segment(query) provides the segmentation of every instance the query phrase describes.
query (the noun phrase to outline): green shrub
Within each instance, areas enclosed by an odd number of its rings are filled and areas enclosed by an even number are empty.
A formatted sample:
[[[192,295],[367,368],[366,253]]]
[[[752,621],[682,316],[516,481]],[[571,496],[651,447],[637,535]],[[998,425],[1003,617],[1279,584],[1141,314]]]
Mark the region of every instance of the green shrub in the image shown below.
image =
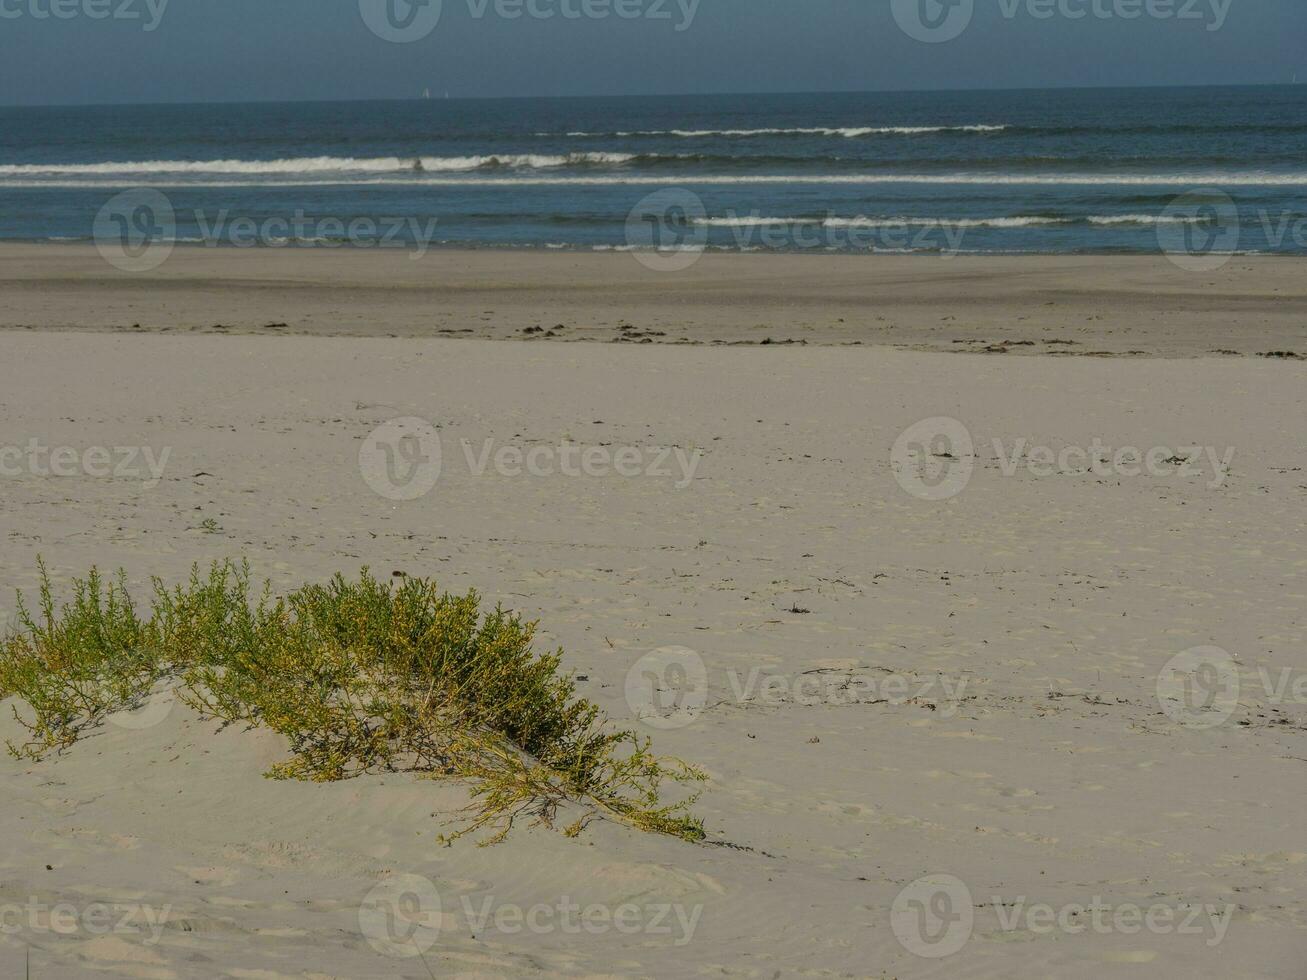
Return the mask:
[[[122,575],[106,583],[94,569],[87,580],[74,582],[74,598],[57,616],[46,569],[41,563],[40,618],[31,615],[20,593],[17,600],[19,630],[0,644],[0,699],[16,695],[28,704],[35,716],[30,722],[18,717],[32,737],[22,746],[9,745],[13,755],[37,759],[42,753],[71,746],[85,729],[98,723],[107,714],[129,708],[148,694],[156,678],[158,661],[153,625],[138,619]]]
[[[222,563],[170,590],[156,579],[151,618],[140,621],[120,576],[106,585],[97,572],[74,584],[74,600],[57,616],[46,571],[41,567],[42,622],[36,623],[19,602],[21,630],[0,644],[0,698],[16,696],[35,714],[31,721],[14,712],[31,734],[30,742],[9,749],[30,759],[68,746],[107,714],[138,704],[161,679],[175,683],[181,699],[212,719],[270,728],[287,738],[292,757],[268,771],[275,778],[334,781],[376,771],[405,771],[470,781],[473,797],[460,829],[446,840],[489,828],[498,842],[521,816],[552,826],[558,807],[571,801],[586,805],[587,814],[566,829],[572,836],[599,815],[644,829],[697,841],[704,837],[701,823],[687,813],[696,797],[668,805],[659,803],[662,783],[696,783],[705,777],[693,766],[652,755],[648,741],[628,730],[614,730],[596,706],[576,695],[572,679],[559,673],[562,651],[538,655],[532,648],[535,625],[499,609],[482,616],[479,596],[442,593],[429,580],[407,579],[395,588],[363,572],[356,582],[337,576],[326,586],[308,586],[275,601],[268,586],[252,601],[248,566]]]

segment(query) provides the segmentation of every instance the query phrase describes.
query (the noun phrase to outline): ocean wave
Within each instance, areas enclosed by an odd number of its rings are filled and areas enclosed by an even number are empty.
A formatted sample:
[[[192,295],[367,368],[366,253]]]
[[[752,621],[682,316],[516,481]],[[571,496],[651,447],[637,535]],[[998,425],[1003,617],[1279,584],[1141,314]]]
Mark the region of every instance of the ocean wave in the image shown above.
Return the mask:
[[[819,136],[853,138],[876,136],[913,136],[962,133],[981,134],[1003,133],[1007,136],[1166,135],[1240,133],[1307,133],[1307,123],[1279,123],[1247,122],[1243,123],[1169,123],[1102,125],[1033,125],[999,124],[787,127],[678,129],[609,131],[536,132],[531,135],[540,138],[669,137],[690,138],[788,136]]]
[[[681,252],[752,253],[765,252],[810,253],[818,250],[808,247],[739,244],[735,242],[723,244],[660,246],[611,243],[559,242],[488,242],[477,239],[445,239],[431,244],[436,248],[492,250],[556,250],[604,252]],[[954,255],[1039,255],[1062,254],[1097,255],[1139,255],[1158,254],[1156,249],[1127,246],[1083,246],[1062,251],[1047,251],[1041,247],[949,247],[947,251]],[[887,247],[874,245],[868,247],[829,245],[819,250],[830,253],[907,254],[938,254],[947,250],[939,244],[914,247]],[[10,242],[87,243],[94,241],[92,236],[39,236],[27,237],[5,236],[0,241]],[[198,237],[171,239],[176,245],[230,248],[235,246]],[[1242,257],[1276,254],[1275,250],[1260,249],[1214,250],[1213,255]],[[350,241],[339,239],[305,239],[299,243],[305,245],[327,242],[349,246]]]
[[[868,185],[891,184],[1081,186],[1176,186],[1186,188],[1200,186],[1307,186],[1307,174],[1191,174],[1157,175],[1072,174],[1060,175],[946,174],[827,174],[823,175],[707,175],[691,177],[621,176],[531,177],[489,178],[432,178],[425,182],[436,186],[465,184],[483,186],[550,185],[601,186],[658,185],[718,185],[835,184]]]
[[[187,186],[227,186],[202,182],[205,177],[227,178],[256,187],[262,178],[273,184],[307,183],[362,183],[384,176],[408,183],[433,175],[467,175],[467,183],[478,174],[505,174],[504,180],[514,172],[567,169],[600,173],[557,178],[556,183],[654,183],[683,180],[687,183],[858,183],[1167,185],[1181,183],[1296,185],[1307,181],[1307,175],[1263,171],[1246,175],[1218,171],[1151,174],[1093,171],[1093,164],[1110,165],[1110,161],[1094,158],[1021,157],[873,160],[828,155],[594,152],[559,154],[502,154],[441,157],[320,157],[265,160],[160,160],[86,163],[0,164],[0,186],[25,186],[18,181],[27,180],[46,186],[79,186],[65,182],[66,177],[101,181],[107,186],[126,180],[160,186],[185,177]],[[700,171],[681,178],[658,176],[657,171],[669,172],[679,168]],[[600,175],[606,167],[620,172],[613,179]],[[902,173],[904,167],[918,167],[924,172]],[[788,169],[792,174],[764,172]],[[1080,169],[1049,169],[1061,165]],[[1184,161],[1150,161],[1154,164]]]
[[[912,174],[672,175],[534,176],[494,176],[471,173],[460,176],[436,176],[431,174],[383,175],[305,179],[292,172],[291,178],[264,185],[252,180],[148,180],[148,186],[163,189],[224,188],[267,186],[287,187],[394,186],[502,187],[537,186],[679,186],[689,189],[700,186],[797,185],[891,185],[1161,187],[1184,189],[1226,187],[1307,187],[1307,173],[1281,174],[1254,173],[1196,174],[1055,174],[1033,175],[991,174]],[[90,189],[132,186],[136,181],[106,180],[6,180],[0,168],[0,187],[15,189]]]
[[[1139,214],[1125,214],[1123,215],[1091,216],[1087,219],[1090,224],[1105,226],[1139,224],[1143,225],[1164,224],[1193,224],[1202,223],[1208,219],[1198,216],[1164,215],[1154,216]]]
[[[1137,184],[1230,179],[1232,175],[1219,169],[1220,164],[1238,164],[1240,157],[1212,156],[1196,159],[1181,157],[1140,157],[1130,161],[1134,173],[1115,170],[1121,158],[1096,155],[949,156],[872,159],[834,154],[617,152],[596,151],[555,154],[490,154],[461,156],[347,157],[326,156],[271,159],[149,160],[78,163],[51,162],[0,165],[0,180],[72,177],[97,178],[211,176],[284,178],[343,175],[376,176],[574,168],[660,168],[696,166],[728,171],[781,167],[807,171],[802,179],[825,180],[825,175],[810,172],[824,166],[840,171],[829,176],[866,182],[1034,183],[1106,183]],[[1263,170],[1237,182],[1293,184],[1301,177]],[[732,178],[721,172],[694,179],[789,179],[779,174],[758,174],[748,178]],[[1147,167],[1176,170],[1156,178],[1138,172]],[[922,174],[903,173],[904,168],[922,168]]]
[[[1200,217],[1161,215],[1106,215],[1072,216],[1023,215],[974,218],[943,218],[902,216],[882,217],[859,216],[855,217],[791,217],[733,216],[696,219],[695,224],[706,227],[745,228],[755,227],[807,225],[835,228],[866,228],[896,226],[969,228],[1016,228],[1086,224],[1106,226],[1132,224],[1148,225],[1201,223],[1204,219]]]
[[[958,219],[891,216],[881,217],[858,216],[854,217],[804,217],[727,216],[698,219],[692,223],[705,227],[743,228],[806,225],[834,228],[884,227],[896,225],[970,227],[1023,227],[1044,224],[1070,223],[1075,219],[1017,216],[976,219]]]
[[[894,126],[872,127],[815,127],[736,129],[618,131],[605,133],[599,132],[573,131],[563,134],[536,132],[536,137],[555,137],[561,135],[571,138],[640,137],[669,137],[690,138],[782,136],[820,136],[858,138],[876,135],[919,135],[949,132],[989,133],[1003,131],[1009,127],[1003,125],[976,124],[956,126]]]
[[[0,177],[80,176],[141,176],[179,174],[216,174],[287,175],[345,173],[448,172],[501,168],[542,168],[595,165],[620,165],[636,159],[636,154],[591,152],[560,155],[512,154],[453,157],[376,158],[320,157],[267,160],[219,160],[197,161],[166,160],[65,164],[51,163],[0,166]]]
[[[638,167],[712,166],[731,171],[762,170],[768,167],[794,168],[800,172],[832,167],[839,171],[866,172],[901,172],[911,167],[929,173],[949,172],[1046,173],[1066,173],[1108,171],[1174,170],[1203,168],[1214,172],[1228,166],[1233,169],[1246,164],[1247,156],[1211,155],[1199,158],[1179,156],[1138,156],[1125,161],[1120,154],[1072,155],[1039,154],[999,156],[984,156],[895,154],[870,157],[858,154],[822,153],[803,154],[769,153],[662,153],[639,153],[626,162]],[[1273,162],[1294,165],[1301,159],[1295,156],[1273,161],[1261,158],[1262,165]]]
[[[902,217],[880,218],[829,218],[822,223],[827,227],[877,227],[889,225],[905,225],[926,227],[991,228],[1010,228],[1073,223],[1075,219],[1070,218],[1035,216],[1003,216],[987,218],[963,218],[953,219]]]
[[[953,174],[819,174],[780,175],[610,176],[467,178],[432,178],[426,182],[434,185],[507,186],[532,185],[548,186],[569,185],[581,186],[682,185],[688,187],[721,185],[838,184],[859,185],[901,184],[1023,186],[1168,186],[1184,188],[1230,186],[1307,186],[1307,174],[1228,173],[1148,174],[1033,174],[1029,175],[957,173]]]
[[[1150,134],[1167,135],[1265,132],[1272,133],[1307,133],[1307,123],[1277,123],[1249,122],[1236,124],[1216,123],[1171,123],[1100,125],[1013,126],[1008,128],[1013,135],[1084,135],[1088,134],[1121,135],[1146,135]]]

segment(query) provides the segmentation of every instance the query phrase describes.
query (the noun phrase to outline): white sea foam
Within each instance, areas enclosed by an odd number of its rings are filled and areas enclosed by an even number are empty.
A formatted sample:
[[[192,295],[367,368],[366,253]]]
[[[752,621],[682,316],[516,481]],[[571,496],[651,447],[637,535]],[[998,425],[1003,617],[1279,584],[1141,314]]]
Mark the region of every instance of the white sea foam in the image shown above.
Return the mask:
[[[302,179],[293,171],[289,179],[275,181],[277,186],[466,186],[493,187],[542,186],[678,186],[689,187],[725,185],[895,185],[1086,186],[1130,186],[1176,188],[1262,186],[1307,187],[1307,173],[1278,174],[1258,173],[1195,173],[1123,175],[1117,174],[1067,174],[1043,175],[973,174],[714,175],[674,176],[615,175],[550,177],[546,176],[494,176],[471,174],[463,176],[440,176],[418,174],[387,176],[361,174],[355,177]],[[12,168],[0,168],[0,186],[23,188],[95,188],[131,186],[118,178],[134,176],[121,171],[103,173],[101,180],[24,180],[4,179],[12,176],[38,177],[38,170],[11,174]],[[233,187],[259,186],[259,180],[200,180],[150,179],[149,185],[156,188]],[[472,170],[480,168],[450,168]]]
[[[365,158],[318,157],[269,160],[219,160],[197,161],[163,160],[94,163],[90,164],[32,164],[0,166],[0,177],[80,176],[137,176],[189,174],[272,175],[289,176],[338,173],[381,174],[419,170],[429,172],[466,171],[497,167],[514,168],[543,168],[599,164],[618,165],[635,160],[635,154],[595,152],[560,155],[486,155],[480,156],[399,158],[395,157]]]
[[[1200,216],[1168,215],[1153,216],[1141,214],[1125,214],[1125,215],[1091,216],[1087,219],[1091,224],[1108,226],[1115,225],[1146,224],[1186,224],[1199,223],[1205,219]]]
[[[698,219],[695,223],[701,226],[739,228],[802,225],[820,226],[830,228],[869,228],[893,226],[970,228],[1013,228],[1068,225],[1086,221],[1091,224],[1105,226],[1128,224],[1173,224],[1196,223],[1202,221],[1201,217],[1132,215],[1110,216],[1001,216],[978,218],[937,218],[902,216],[884,217],[772,217],[747,215]]]
[[[565,136],[574,138],[627,137],[648,137],[665,136],[685,138],[703,138],[719,136],[740,137],[806,135],[852,138],[857,138],[875,135],[917,135],[946,132],[998,132],[1008,129],[1006,125],[966,125],[962,126],[899,126],[877,127],[815,127],[703,130],[666,130],[620,131],[613,133],[602,133],[579,131],[567,132]],[[556,135],[548,133],[535,133],[536,136],[546,137]]]
[[[985,218],[964,218],[952,219],[909,217],[871,218],[829,218],[822,223],[827,227],[877,227],[891,225],[905,225],[927,227],[976,228],[980,227],[1009,228],[1067,224],[1072,223],[1075,219],[1069,218],[1034,216],[1001,216]]]
[[[972,218],[880,217],[859,216],[855,217],[784,217],[731,216],[700,219],[695,223],[703,226],[739,228],[801,225],[807,225],[831,228],[871,228],[896,226],[968,228],[973,227],[1022,227],[1071,223],[1076,219],[1032,216],[1007,216],[976,219]]]
[[[640,176],[505,177],[431,178],[426,182],[437,185],[595,185],[681,185],[690,188],[701,185],[791,184],[798,185],[828,184],[869,185],[893,184],[1050,186],[1179,186],[1189,188],[1197,186],[1307,186],[1307,173],[1280,174],[1256,173],[1192,173],[1124,175],[1120,174],[1056,174],[1032,175],[964,173],[950,174],[855,174]]]
[[[694,220],[694,224],[710,227],[745,227],[778,226],[798,224],[808,224],[817,225],[823,223],[823,218],[791,217],[730,216],[728,216],[730,217],[711,217]]]

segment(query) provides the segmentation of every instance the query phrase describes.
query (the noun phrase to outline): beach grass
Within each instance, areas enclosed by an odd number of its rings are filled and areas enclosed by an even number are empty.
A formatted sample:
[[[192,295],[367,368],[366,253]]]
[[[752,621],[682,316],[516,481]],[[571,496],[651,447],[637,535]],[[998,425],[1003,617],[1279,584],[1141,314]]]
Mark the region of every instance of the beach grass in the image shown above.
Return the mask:
[[[108,579],[96,570],[73,583],[71,600],[57,608],[47,570],[41,564],[39,610],[31,611],[20,594],[17,629],[0,642],[0,699],[16,699],[12,712],[28,734],[27,742],[8,744],[12,755],[33,760],[67,749],[111,715],[140,706],[163,684],[207,719],[274,730],[288,740],[291,757],[268,770],[271,777],[329,782],[377,772],[412,772],[428,778],[467,781],[473,801],[451,820],[459,825],[444,841],[476,833],[495,844],[523,817],[552,827],[562,806],[578,803],[581,815],[563,829],[573,837],[595,818],[605,817],[645,830],[696,841],[704,838],[703,824],[689,813],[697,795],[665,804],[664,785],[691,787],[705,778],[694,765],[654,755],[648,739],[611,724],[595,704],[576,696],[574,679],[560,671],[562,652],[534,652],[535,625],[499,608],[483,614],[478,593],[444,594],[428,579],[405,578],[397,585],[381,582],[365,570],[352,582],[340,576],[275,599],[268,584],[255,592],[247,565],[221,561],[172,589],[155,579],[149,617],[139,614],[122,573]]]

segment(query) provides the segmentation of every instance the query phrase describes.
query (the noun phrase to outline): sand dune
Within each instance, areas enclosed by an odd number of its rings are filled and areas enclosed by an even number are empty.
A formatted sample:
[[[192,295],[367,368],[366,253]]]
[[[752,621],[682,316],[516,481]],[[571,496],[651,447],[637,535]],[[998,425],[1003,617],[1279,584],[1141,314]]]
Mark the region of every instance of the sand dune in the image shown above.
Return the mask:
[[[176,580],[196,561],[245,556],[280,589],[360,568],[430,575],[542,620],[542,645],[562,645],[585,693],[618,719],[633,718],[628,675],[651,650],[686,647],[703,659],[708,695],[679,728],[649,729],[660,749],[702,763],[711,778],[699,808],[714,843],[698,847],[601,823],[577,840],[525,828],[497,848],[439,847],[440,816],[466,801],[461,789],[395,774],[320,786],[261,779],[285,748],[267,732],[218,731],[160,693],[153,712],[117,720],[63,756],[40,763],[0,761],[0,906],[131,906],[140,931],[54,930],[47,915],[0,934],[0,974],[19,977],[30,945],[33,977],[258,978],[437,977],[1299,977],[1307,927],[1307,858],[1299,813],[1307,756],[1307,708],[1291,692],[1306,670],[1307,367],[1253,358],[1104,360],[912,353],[877,348],[729,349],[340,337],[168,336],[6,331],[0,337],[0,447],[71,447],[71,476],[51,476],[23,454],[0,480],[0,614],[13,614],[12,588],[33,589],[38,554],[61,583],[93,564]],[[429,420],[443,447],[438,481],[417,500],[376,493],[360,472],[359,454],[378,427],[403,416]],[[1163,709],[1157,677],[1178,653],[1211,645],[1230,651],[1242,686],[1228,717],[1209,728]],[[930,959],[902,937],[904,890],[930,874],[958,880],[972,899],[970,938],[954,956]],[[924,500],[912,468],[943,460],[894,452],[905,429],[936,417],[960,421],[975,444],[975,472],[954,497]],[[426,963],[377,943],[378,889],[406,874],[429,881],[441,903],[424,909]],[[1022,454],[1096,445],[1170,450],[1155,473],[1091,472],[1073,454],[1046,476]],[[251,299],[217,288],[194,323],[283,318],[309,291],[279,280]],[[205,291],[189,280],[183,289],[108,289],[107,321],[151,321]],[[1189,928],[1081,927],[1095,901],[1115,910],[1198,910]],[[639,472],[568,475],[558,455],[566,445],[638,452]],[[146,447],[165,465],[156,485],[143,455],[118,478],[87,472],[92,447]],[[44,322],[75,321],[81,261],[70,251]],[[1264,307],[1243,347],[1288,346],[1282,312]],[[571,931],[560,925],[569,902],[626,918]],[[6,321],[35,317],[34,287],[6,288]],[[539,452],[535,474],[492,462],[502,449]],[[378,332],[361,303],[336,322],[342,332]],[[1050,930],[1028,911],[1038,904],[1070,917]],[[1154,349],[1178,345],[1180,313]],[[535,931],[514,917],[538,908]],[[1261,684],[1289,675],[1280,696]]]

